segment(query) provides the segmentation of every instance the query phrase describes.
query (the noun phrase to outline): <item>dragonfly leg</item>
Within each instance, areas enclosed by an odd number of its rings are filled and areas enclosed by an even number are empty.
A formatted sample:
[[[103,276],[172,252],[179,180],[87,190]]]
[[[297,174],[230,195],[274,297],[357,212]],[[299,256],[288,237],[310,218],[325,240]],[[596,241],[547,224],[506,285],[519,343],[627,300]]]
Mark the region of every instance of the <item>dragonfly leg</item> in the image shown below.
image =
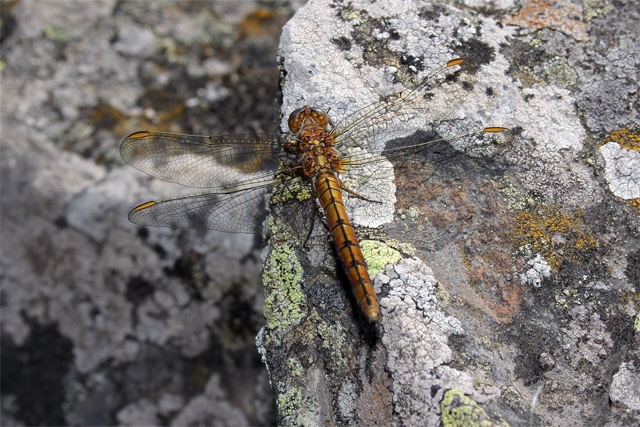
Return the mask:
[[[332,119],[328,116],[330,109],[327,111],[327,115],[328,123],[330,126],[329,130],[330,129],[331,130],[335,129],[336,125]]]
[[[343,190],[353,195],[358,198],[363,200],[367,200],[365,197],[359,194],[354,192],[343,186],[342,185],[342,190]]]
[[[313,230],[314,224],[316,207],[315,202],[316,197],[314,193],[313,195],[312,199],[312,203],[311,222],[309,229],[309,231],[303,244],[303,248],[308,248],[307,244],[311,236]],[[315,189],[311,192],[315,193]]]
[[[380,201],[372,200],[368,199],[361,195],[353,191],[348,189],[341,181],[340,183],[341,189],[354,196],[362,200],[363,200],[375,203],[383,203]]]

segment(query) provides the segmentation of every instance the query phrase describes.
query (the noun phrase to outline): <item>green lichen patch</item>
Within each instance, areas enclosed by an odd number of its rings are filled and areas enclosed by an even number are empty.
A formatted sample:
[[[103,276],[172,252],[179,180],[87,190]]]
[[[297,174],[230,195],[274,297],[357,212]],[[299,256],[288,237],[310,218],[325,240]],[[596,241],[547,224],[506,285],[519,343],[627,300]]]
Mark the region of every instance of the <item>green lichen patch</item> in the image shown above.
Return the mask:
[[[504,197],[503,201],[506,203],[507,207],[510,211],[518,211],[536,207],[537,206],[543,204],[543,198],[538,195],[530,193],[524,193],[517,189],[506,177],[495,177],[494,180],[502,185],[502,188],[498,190]]]
[[[452,389],[445,392],[441,406],[441,416],[442,422],[445,427],[469,427],[473,426],[486,427],[506,427],[510,425],[502,419],[493,421],[479,405],[460,391],[455,389]]]
[[[564,57],[557,56],[549,60],[533,66],[531,69],[526,70],[532,77],[534,81],[544,82],[544,84],[549,84],[554,85],[560,88],[565,88],[575,84],[577,80],[577,74],[573,69],[569,63]]]
[[[395,221],[405,221],[405,227],[408,232],[409,224],[413,223],[417,224],[417,230],[424,230],[424,223],[426,219],[423,213],[419,210],[414,207],[410,207],[409,209],[398,209],[395,214]]]
[[[270,340],[275,338],[280,341],[279,337],[289,328],[298,324],[307,314],[307,303],[306,298],[299,286],[302,278],[303,270],[292,247],[288,244],[282,244],[272,248],[266,260],[264,269],[263,282],[267,295],[264,306],[264,313],[266,321],[267,339]]]
[[[311,188],[310,183],[299,176],[284,176],[281,181],[277,182],[271,193],[270,204],[273,205],[277,205],[296,200],[301,201],[309,200],[311,197]]]
[[[368,270],[371,277],[375,277],[378,273],[384,269],[387,264],[394,264],[402,258],[400,252],[381,242],[370,240],[364,240],[359,243],[368,266]]]
[[[301,391],[296,387],[294,387],[289,389],[286,393],[283,393],[278,396],[277,402],[279,413],[284,417],[289,417],[295,415],[302,401],[302,396]]]
[[[274,239],[278,241],[293,241],[297,240],[295,234],[290,226],[282,221],[277,221],[273,215],[269,215],[268,220],[269,235]]]
[[[452,299],[450,294],[449,294],[444,286],[438,285],[440,286],[436,286],[434,293],[438,301],[438,303],[441,308],[445,308],[449,306],[452,302]]]
[[[288,365],[292,376],[296,376],[300,377],[304,374],[304,370],[302,366],[298,361],[293,358],[289,358]]]
[[[585,22],[589,22],[598,17],[606,15],[614,10],[607,0],[583,0],[583,14]]]
[[[415,246],[410,243],[401,242],[395,239],[388,239],[384,242],[393,249],[399,251],[403,254],[411,257],[415,256],[417,252]]]

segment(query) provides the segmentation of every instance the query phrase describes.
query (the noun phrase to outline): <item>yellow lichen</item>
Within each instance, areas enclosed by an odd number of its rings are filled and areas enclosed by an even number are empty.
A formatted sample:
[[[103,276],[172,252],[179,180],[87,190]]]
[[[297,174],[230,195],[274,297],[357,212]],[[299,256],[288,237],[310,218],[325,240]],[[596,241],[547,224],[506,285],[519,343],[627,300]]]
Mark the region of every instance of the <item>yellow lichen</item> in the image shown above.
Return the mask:
[[[302,401],[302,395],[301,391],[297,387],[293,387],[286,392],[279,395],[277,399],[277,403],[279,412],[284,416],[288,416],[295,415]]]
[[[304,374],[304,370],[302,366],[298,361],[293,358],[289,358],[289,363],[288,361],[290,371],[292,376],[296,376],[299,377],[303,375]]]
[[[624,201],[626,202],[626,203],[631,205],[634,208],[640,213],[640,199],[632,199]]]
[[[303,271],[294,250],[290,245],[285,243],[281,245],[275,245],[269,253],[265,262],[263,281],[266,293],[266,297],[263,309],[266,321],[267,341],[275,340],[279,342],[289,328],[298,325],[307,314],[307,303],[306,298],[300,287]]]
[[[607,144],[609,142],[614,142],[626,149],[640,151],[640,134],[629,130],[625,128],[612,131],[602,142],[600,146]]]
[[[594,248],[597,244],[595,239],[588,231],[584,231],[580,212],[573,215],[564,213],[559,207],[541,206],[533,210],[522,211],[516,215],[515,225],[512,232],[507,235],[515,247],[527,247],[531,252],[540,254],[547,262],[553,270],[557,270],[563,261],[579,261],[587,250]]]

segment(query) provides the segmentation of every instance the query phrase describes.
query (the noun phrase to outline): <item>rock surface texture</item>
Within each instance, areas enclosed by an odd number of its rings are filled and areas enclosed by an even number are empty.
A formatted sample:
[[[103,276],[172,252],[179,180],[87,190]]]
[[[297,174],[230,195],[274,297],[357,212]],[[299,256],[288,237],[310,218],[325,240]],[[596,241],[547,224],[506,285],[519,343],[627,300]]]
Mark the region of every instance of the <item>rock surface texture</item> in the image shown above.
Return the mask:
[[[380,298],[382,320],[371,326],[359,312],[322,222],[317,220],[307,248],[301,247],[305,236],[290,232],[292,205],[310,215],[311,201],[274,205],[264,274],[266,324],[257,339],[269,371],[280,425],[495,425],[532,426],[636,425],[640,422],[639,399],[638,321],[640,268],[639,115],[638,107],[639,9],[633,2],[490,2],[465,2],[457,7],[413,1],[352,1],[320,0],[307,2],[284,27],[278,56],[283,70],[282,130],[291,111],[306,104],[326,110],[335,122],[366,105],[402,90],[448,60],[461,57],[474,62],[473,83],[457,92],[453,81],[431,90],[427,103],[415,106],[425,114],[384,135],[384,139],[407,138],[421,131],[442,135],[467,127],[507,126],[518,134],[498,164],[480,166],[465,156],[456,157],[457,167],[440,163],[441,175],[425,167],[369,183],[382,186],[392,178],[397,202],[388,222],[375,224],[381,213],[358,209],[360,202],[347,194],[347,206],[365,245],[368,264],[379,272],[373,281]],[[409,196],[418,190],[433,197],[421,199]]]

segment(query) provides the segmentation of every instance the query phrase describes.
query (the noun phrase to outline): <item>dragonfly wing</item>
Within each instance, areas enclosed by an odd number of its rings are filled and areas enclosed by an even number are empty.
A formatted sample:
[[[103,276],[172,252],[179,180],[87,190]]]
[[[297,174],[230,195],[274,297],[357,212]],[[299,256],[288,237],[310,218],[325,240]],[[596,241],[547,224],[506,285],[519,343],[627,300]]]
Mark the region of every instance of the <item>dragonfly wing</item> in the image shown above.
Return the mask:
[[[453,157],[460,155],[467,155],[471,157],[493,158],[498,157],[512,147],[515,136],[511,129],[500,127],[490,127],[470,130],[465,132],[454,133],[461,128],[456,124],[448,131],[452,133],[444,137],[433,131],[417,131],[411,135],[401,138],[396,138],[386,141],[384,148],[373,152],[401,164],[404,159],[408,159],[413,162],[423,159],[432,163],[441,164],[449,161]],[[352,161],[356,163],[361,161],[357,155]]]
[[[366,150],[354,149],[343,160],[345,172],[341,177],[346,187],[373,203],[361,204],[351,196],[346,205],[362,205],[362,216],[375,226],[390,221],[396,208],[412,206],[422,206],[450,182],[472,174],[479,169],[494,169],[500,165],[501,155],[512,146],[514,135],[508,128],[488,128],[441,138],[434,132],[419,131],[408,137],[395,139],[387,142],[386,148],[377,152],[370,152]],[[392,183],[399,184],[398,177],[403,177],[405,191],[399,194]],[[459,147],[467,147],[463,152]]]
[[[254,182],[244,186],[237,187],[232,192],[228,192],[223,189],[218,189],[161,199],[143,204],[135,208],[130,212],[128,217],[131,222],[139,225],[178,228],[185,228],[208,229],[226,232],[239,233],[259,233],[261,225],[267,214],[267,196],[273,186],[273,180],[265,180],[261,183]]]
[[[445,137],[441,137],[435,132],[418,131],[408,137],[392,139],[386,142],[385,148],[375,151],[371,151],[359,149],[350,149],[343,160],[343,165],[349,176],[365,183],[374,175],[384,175],[379,170],[393,168],[392,170],[415,168],[420,165],[428,164],[447,169],[458,168],[457,164],[465,157],[487,160],[498,159],[512,147],[515,136],[513,132],[507,128],[490,127],[452,135]],[[419,181],[426,178],[416,175],[415,179]],[[460,170],[459,174],[464,176],[464,171]]]
[[[447,82],[447,78],[459,72],[464,61],[457,59],[441,66],[431,72],[418,83],[412,87],[402,92],[369,105],[357,111],[344,120],[338,122],[332,133],[338,147],[362,147],[374,152],[380,150],[385,141],[402,132],[410,129],[407,125],[410,120],[418,117],[424,120],[435,119],[428,114],[436,115],[442,119],[452,114],[455,104],[459,104],[466,95],[465,84],[459,85],[452,82]],[[422,101],[428,100],[431,95],[429,91],[442,84],[447,84],[446,97],[457,102],[443,102],[435,112],[430,110],[428,104]],[[474,77],[467,74],[466,79],[470,80]]]
[[[207,136],[196,136],[159,132],[145,131],[135,133],[127,137],[121,144],[120,151],[122,158],[133,167],[156,178],[190,187],[205,188],[216,188],[229,186],[253,179],[263,179],[273,176],[278,167],[279,155],[283,150],[282,143],[284,136],[277,134]]]

